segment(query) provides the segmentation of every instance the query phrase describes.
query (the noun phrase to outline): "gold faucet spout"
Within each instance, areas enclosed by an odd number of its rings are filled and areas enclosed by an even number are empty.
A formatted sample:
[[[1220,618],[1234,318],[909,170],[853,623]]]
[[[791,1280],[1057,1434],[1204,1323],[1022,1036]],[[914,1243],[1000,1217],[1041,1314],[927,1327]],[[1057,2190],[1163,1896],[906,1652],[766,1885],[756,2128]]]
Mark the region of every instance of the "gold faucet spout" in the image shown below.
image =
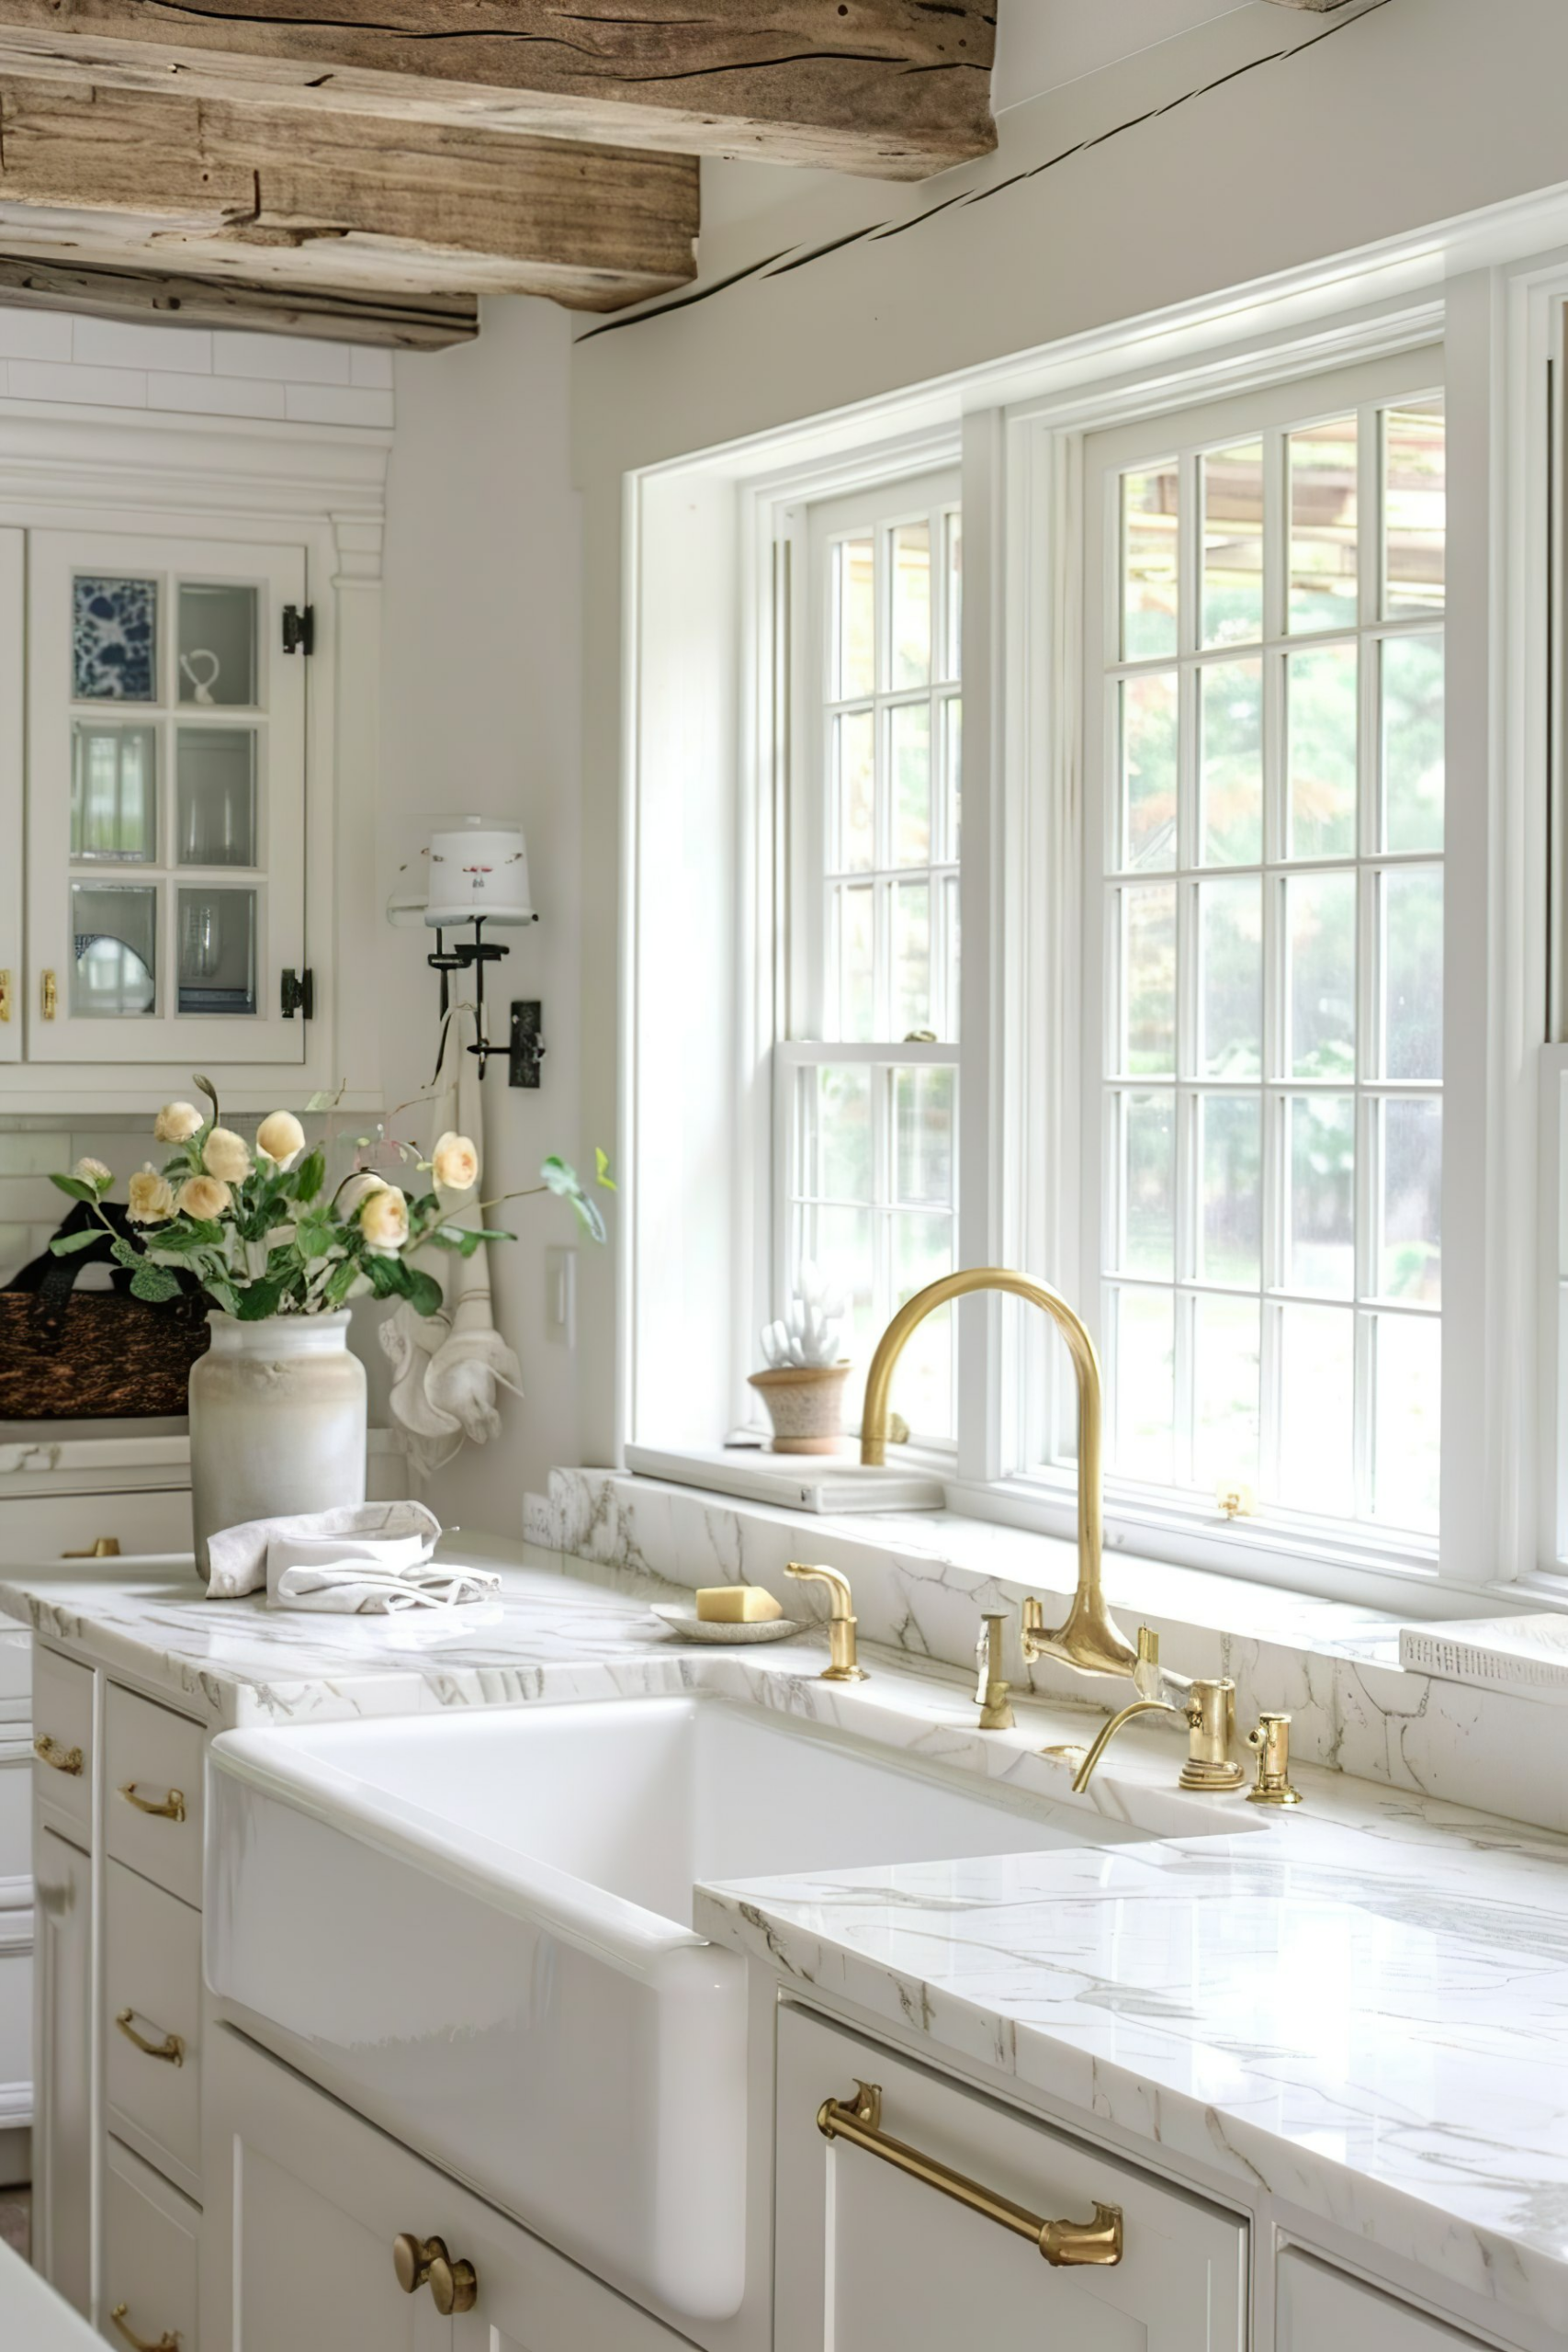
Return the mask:
[[[1036,1603],[1024,1614],[1023,1648],[1026,1661],[1046,1655],[1085,1672],[1133,1677],[1140,1661],[1108,1613],[1101,1589],[1102,1519],[1102,1385],[1098,1357],[1091,1336],[1075,1310],[1051,1286],[1009,1269],[967,1269],[942,1278],[916,1295],[893,1317],[878,1343],[868,1372],[862,1428],[862,1464],[877,1466],[885,1463],[891,1382],[897,1362],[913,1331],[927,1317],[949,1301],[985,1291],[1014,1295],[1042,1309],[1058,1328],[1067,1347],[1077,1379],[1078,1411],[1077,1576],[1074,1599],[1063,1625],[1047,1631]]]

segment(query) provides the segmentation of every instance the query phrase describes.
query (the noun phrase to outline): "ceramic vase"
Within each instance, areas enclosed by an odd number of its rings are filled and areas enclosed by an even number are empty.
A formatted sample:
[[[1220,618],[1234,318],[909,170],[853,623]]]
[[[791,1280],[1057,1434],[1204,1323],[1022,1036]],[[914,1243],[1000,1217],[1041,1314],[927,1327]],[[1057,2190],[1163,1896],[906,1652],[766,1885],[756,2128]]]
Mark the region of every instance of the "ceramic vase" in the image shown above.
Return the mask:
[[[366,1490],[367,1385],[364,1365],[347,1348],[350,1311],[245,1322],[216,1310],[209,1317],[211,1348],[192,1367],[188,1391],[193,1527],[197,1568],[204,1580],[209,1576],[208,1540],[221,1529],[265,1516],[300,1513],[364,1501]]]
[[[762,1396],[773,1428],[773,1451],[776,1453],[831,1453],[839,1451],[843,1390],[852,1366],[848,1363],[829,1366],[784,1366],[750,1374],[750,1383]]]

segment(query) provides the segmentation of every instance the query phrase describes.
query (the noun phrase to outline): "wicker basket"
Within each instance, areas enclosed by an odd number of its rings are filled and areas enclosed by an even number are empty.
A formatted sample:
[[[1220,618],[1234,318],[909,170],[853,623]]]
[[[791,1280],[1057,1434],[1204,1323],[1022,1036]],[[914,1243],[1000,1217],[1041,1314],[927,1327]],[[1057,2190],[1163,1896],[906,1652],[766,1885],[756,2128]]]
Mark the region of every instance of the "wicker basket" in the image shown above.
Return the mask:
[[[115,1290],[75,1293],[73,1285],[82,1264],[108,1257],[109,1236],[101,1246],[61,1258],[47,1254],[23,1268],[0,1295],[0,1419],[155,1417],[185,1415],[189,1370],[209,1345],[206,1298],[194,1285],[177,1300],[155,1306],[130,1295],[128,1273],[117,1267]],[[81,1230],[85,1213],[80,1208],[63,1222],[62,1232]]]

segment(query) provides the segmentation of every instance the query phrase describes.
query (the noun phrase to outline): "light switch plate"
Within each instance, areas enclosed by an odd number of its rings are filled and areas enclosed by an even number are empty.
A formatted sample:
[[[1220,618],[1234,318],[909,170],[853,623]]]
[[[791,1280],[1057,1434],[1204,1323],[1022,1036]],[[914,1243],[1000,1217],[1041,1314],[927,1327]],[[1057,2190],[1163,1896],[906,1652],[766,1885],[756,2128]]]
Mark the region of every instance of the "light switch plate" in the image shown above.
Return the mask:
[[[546,1337],[550,1342],[575,1347],[577,1250],[565,1245],[549,1245],[546,1251]]]

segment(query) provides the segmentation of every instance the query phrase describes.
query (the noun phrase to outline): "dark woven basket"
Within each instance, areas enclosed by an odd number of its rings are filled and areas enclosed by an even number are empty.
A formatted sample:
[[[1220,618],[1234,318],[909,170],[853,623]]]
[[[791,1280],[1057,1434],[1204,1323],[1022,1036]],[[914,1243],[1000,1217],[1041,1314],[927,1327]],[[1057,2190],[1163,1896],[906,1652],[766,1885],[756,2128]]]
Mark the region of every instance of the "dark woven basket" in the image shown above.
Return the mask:
[[[22,1268],[0,1295],[0,1419],[158,1417],[186,1413],[189,1368],[209,1347],[208,1300],[192,1283],[176,1300],[156,1306],[130,1295],[128,1272],[114,1266],[115,1289],[77,1294],[73,1287],[83,1264],[109,1259],[109,1236],[101,1244],[62,1258],[48,1253]],[[80,1231],[91,1214],[80,1204],[59,1230]]]

